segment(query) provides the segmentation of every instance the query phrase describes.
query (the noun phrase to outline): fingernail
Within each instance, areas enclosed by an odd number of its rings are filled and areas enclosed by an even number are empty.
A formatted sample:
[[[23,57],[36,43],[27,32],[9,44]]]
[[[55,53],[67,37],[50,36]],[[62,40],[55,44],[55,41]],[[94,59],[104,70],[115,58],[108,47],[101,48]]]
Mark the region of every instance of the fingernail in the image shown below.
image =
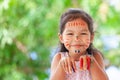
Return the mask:
[[[67,70],[66,73],[68,74]]]
[[[70,75],[72,73],[71,69],[70,71]]]

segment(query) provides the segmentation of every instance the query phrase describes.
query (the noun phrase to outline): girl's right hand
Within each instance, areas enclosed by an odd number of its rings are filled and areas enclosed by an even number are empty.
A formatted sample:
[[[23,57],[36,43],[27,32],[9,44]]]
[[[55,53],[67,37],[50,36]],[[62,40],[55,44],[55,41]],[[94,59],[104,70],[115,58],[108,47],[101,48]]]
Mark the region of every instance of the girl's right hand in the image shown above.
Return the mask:
[[[71,74],[73,70],[75,72],[76,71],[76,67],[74,59],[71,58],[68,54],[69,53],[65,53],[67,54],[67,56],[63,56],[60,61],[60,63],[62,67],[67,74],[70,73]]]

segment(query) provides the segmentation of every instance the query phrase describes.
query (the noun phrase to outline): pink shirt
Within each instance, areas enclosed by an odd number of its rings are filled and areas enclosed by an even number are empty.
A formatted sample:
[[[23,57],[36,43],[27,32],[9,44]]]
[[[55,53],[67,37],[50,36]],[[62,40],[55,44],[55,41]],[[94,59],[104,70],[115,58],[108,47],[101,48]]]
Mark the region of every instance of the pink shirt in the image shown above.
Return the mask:
[[[76,64],[76,68],[77,68],[76,72],[72,72],[71,74],[66,74],[66,80],[92,80],[89,70],[80,70],[80,65],[79,67],[80,63],[81,62],[77,61],[74,63]],[[62,57],[63,55],[64,54],[65,57],[66,55],[66,53],[65,55],[63,52]]]

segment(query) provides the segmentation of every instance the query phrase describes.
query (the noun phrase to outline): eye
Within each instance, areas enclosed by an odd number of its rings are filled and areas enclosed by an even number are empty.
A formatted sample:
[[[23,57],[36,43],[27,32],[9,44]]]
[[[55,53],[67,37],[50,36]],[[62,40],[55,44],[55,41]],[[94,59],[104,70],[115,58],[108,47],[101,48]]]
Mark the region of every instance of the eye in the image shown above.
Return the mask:
[[[67,33],[67,35],[73,35],[73,33]]]
[[[88,34],[84,32],[82,33],[80,34],[82,35],[86,35]]]

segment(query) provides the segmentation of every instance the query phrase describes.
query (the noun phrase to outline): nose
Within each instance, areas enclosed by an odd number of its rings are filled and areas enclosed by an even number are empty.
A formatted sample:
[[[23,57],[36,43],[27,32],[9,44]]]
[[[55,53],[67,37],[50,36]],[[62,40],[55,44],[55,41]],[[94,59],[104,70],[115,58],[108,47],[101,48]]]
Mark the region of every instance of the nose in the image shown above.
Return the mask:
[[[75,36],[75,40],[78,41],[79,40],[79,36]]]

